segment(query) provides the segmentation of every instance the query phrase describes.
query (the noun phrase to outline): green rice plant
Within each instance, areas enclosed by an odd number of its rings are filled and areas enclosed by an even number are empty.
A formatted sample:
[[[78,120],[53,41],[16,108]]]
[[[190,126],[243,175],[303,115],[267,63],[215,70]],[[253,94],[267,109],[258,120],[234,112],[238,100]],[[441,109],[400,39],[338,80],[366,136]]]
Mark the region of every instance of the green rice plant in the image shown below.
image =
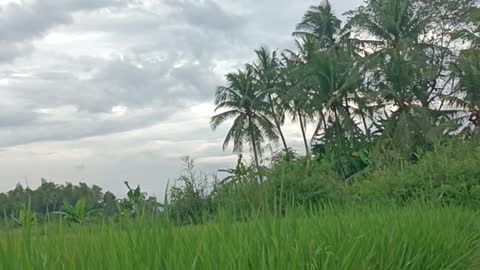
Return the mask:
[[[103,269],[108,270],[159,269],[289,269],[383,270],[387,269],[410,270],[453,270],[478,269],[480,225],[479,213],[472,210],[457,208],[436,208],[418,205],[402,208],[380,207],[360,207],[349,209],[328,208],[314,212],[298,209],[289,209],[283,219],[267,214],[254,218],[247,222],[236,223],[227,215],[220,215],[212,222],[204,225],[175,227],[170,223],[141,218],[122,223],[87,224],[72,227],[57,223],[31,228],[29,235],[15,230],[0,233],[0,269],[45,270],[67,269],[72,270]]]

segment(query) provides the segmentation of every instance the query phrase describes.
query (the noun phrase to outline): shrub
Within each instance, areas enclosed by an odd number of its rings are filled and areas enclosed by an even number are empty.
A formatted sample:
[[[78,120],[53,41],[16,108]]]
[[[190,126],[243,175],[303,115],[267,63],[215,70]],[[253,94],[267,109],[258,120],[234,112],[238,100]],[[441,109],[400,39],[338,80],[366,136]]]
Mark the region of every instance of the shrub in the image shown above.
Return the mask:
[[[337,203],[344,199],[344,192],[345,184],[338,179],[331,163],[324,161],[312,161],[308,170],[304,158],[290,161],[282,161],[276,164],[269,170],[265,169],[255,175],[253,168],[246,170],[245,175],[240,178],[243,180],[238,182],[234,181],[217,187],[213,196],[216,203],[220,208],[224,208],[228,211],[242,216],[261,211],[269,211],[282,213],[288,208],[293,208],[298,206],[305,207],[319,207],[326,204]]]
[[[194,160],[189,157],[183,157],[184,167],[184,173],[177,180],[174,186],[169,191],[169,200],[168,213],[178,224],[200,223],[206,218],[205,215],[207,215],[213,211],[212,205],[210,199],[208,185],[208,177],[195,170]]]
[[[410,163],[399,169],[388,170],[388,167],[374,171],[366,179],[351,186],[351,191],[359,200],[388,200],[402,204],[416,200],[428,201],[435,203],[452,205],[475,206],[480,205],[480,138],[476,137],[468,142],[453,140],[445,144],[437,145],[433,151],[425,153],[416,163]]]

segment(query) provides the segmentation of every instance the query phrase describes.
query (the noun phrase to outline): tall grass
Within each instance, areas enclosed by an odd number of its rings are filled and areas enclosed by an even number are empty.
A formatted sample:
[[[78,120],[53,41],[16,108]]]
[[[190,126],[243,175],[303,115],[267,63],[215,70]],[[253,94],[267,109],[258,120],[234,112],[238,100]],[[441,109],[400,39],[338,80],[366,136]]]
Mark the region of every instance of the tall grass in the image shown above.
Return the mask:
[[[221,214],[212,222],[204,225],[177,227],[160,221],[144,220],[96,225],[68,226],[61,223],[51,224],[0,233],[0,269],[47,270],[66,269],[70,270],[91,269],[119,270],[136,269],[340,269],[400,269],[438,270],[443,269],[478,269],[476,261],[480,255],[478,247],[480,218],[473,210],[450,208],[435,208],[423,206],[411,206],[403,208],[372,207],[347,210],[328,209],[312,213],[301,211],[289,211],[283,219],[266,214],[243,223],[231,223],[231,218]]]

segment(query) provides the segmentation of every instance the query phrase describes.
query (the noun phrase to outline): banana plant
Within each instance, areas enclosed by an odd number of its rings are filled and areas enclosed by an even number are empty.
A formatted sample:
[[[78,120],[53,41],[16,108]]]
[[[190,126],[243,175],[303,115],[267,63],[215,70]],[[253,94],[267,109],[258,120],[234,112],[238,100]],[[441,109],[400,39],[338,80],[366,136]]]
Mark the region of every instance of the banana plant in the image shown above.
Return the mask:
[[[86,201],[83,199],[79,200],[78,200],[74,206],[70,205],[68,202],[64,201],[63,211],[54,212],[63,216],[65,220],[66,220],[73,223],[81,224],[83,223],[95,213],[99,211],[97,210],[92,210],[88,211],[86,205]]]
[[[140,208],[144,205],[146,197],[146,194],[142,192],[140,186],[137,186],[137,188],[133,189],[130,187],[129,183],[125,181],[124,183],[128,189],[127,198],[123,200],[122,207],[122,211],[124,215],[129,215],[133,216],[136,215]]]
[[[25,209],[21,209],[18,214],[17,217],[12,216],[12,220],[16,223],[17,226],[22,227],[28,227],[32,225],[35,225],[37,222],[36,214],[32,212],[29,208],[23,208]]]

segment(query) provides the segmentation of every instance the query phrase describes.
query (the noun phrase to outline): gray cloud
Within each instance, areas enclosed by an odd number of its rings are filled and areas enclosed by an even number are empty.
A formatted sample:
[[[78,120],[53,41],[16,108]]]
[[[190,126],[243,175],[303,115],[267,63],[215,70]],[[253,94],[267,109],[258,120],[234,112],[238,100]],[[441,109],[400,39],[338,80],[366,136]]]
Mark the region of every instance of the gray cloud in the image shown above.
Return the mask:
[[[248,22],[247,17],[236,14],[225,9],[219,4],[211,0],[202,1],[188,0],[168,0],[165,2],[176,9],[175,18],[182,20],[189,25],[203,29],[212,30],[228,30],[237,29],[240,27],[244,27]]]
[[[15,127],[20,127],[22,126],[34,124],[35,122],[38,118],[38,114],[34,113],[35,112],[24,111],[20,109],[10,110],[6,110],[4,107],[3,109],[0,113],[0,130],[3,129]]]
[[[3,40],[0,40],[0,63],[5,62],[10,62],[16,58],[23,56],[30,55],[33,49],[33,47],[30,43],[14,42],[7,42]]]
[[[68,116],[68,113],[56,111],[57,117],[63,113],[67,114],[64,118],[56,119],[48,115],[28,113],[0,115],[0,147],[12,146],[44,141],[62,141],[79,139],[88,137],[101,136],[147,127],[165,119],[168,115],[168,110],[174,108],[164,108],[166,109],[153,112],[134,112],[124,116],[114,116],[106,114],[86,114],[73,111]]]
[[[308,6],[316,3],[310,0],[268,0],[264,1],[244,0],[48,0],[27,0],[0,6],[0,180],[0,190],[6,188],[2,179],[9,179],[9,185],[26,176],[37,179],[42,177],[59,180],[87,180],[98,183],[116,191],[122,191],[115,184],[125,180],[136,180],[147,189],[161,190],[166,180],[179,172],[179,156],[189,154],[198,158],[198,163],[208,171],[231,166],[235,158],[221,150],[225,129],[212,133],[208,123],[213,110],[211,103],[216,85],[223,84],[223,75],[253,58],[253,50],[265,44],[272,49],[284,49],[293,45],[290,34]],[[332,1],[339,14],[362,1],[337,1]],[[301,147],[296,126],[286,131],[290,144]]]
[[[73,21],[72,13],[80,11],[89,11],[102,8],[111,7],[118,7],[121,5],[125,5],[125,1],[113,0],[64,0],[60,1],[42,0],[38,0],[29,4],[25,2],[21,4],[17,3],[12,3],[8,4],[2,8],[0,6],[0,35],[2,40],[17,41],[23,41],[42,36],[52,28],[57,25],[66,24],[71,24]]]
[[[60,1],[42,0],[38,0],[31,2],[9,3],[0,7],[0,46],[0,62],[5,61],[11,61],[18,57],[23,56],[32,49],[31,41],[42,37],[55,27],[55,26],[69,24],[73,23],[73,13],[83,11],[90,11],[102,8],[113,7],[119,7],[126,4],[126,1],[114,0],[64,0]]]

